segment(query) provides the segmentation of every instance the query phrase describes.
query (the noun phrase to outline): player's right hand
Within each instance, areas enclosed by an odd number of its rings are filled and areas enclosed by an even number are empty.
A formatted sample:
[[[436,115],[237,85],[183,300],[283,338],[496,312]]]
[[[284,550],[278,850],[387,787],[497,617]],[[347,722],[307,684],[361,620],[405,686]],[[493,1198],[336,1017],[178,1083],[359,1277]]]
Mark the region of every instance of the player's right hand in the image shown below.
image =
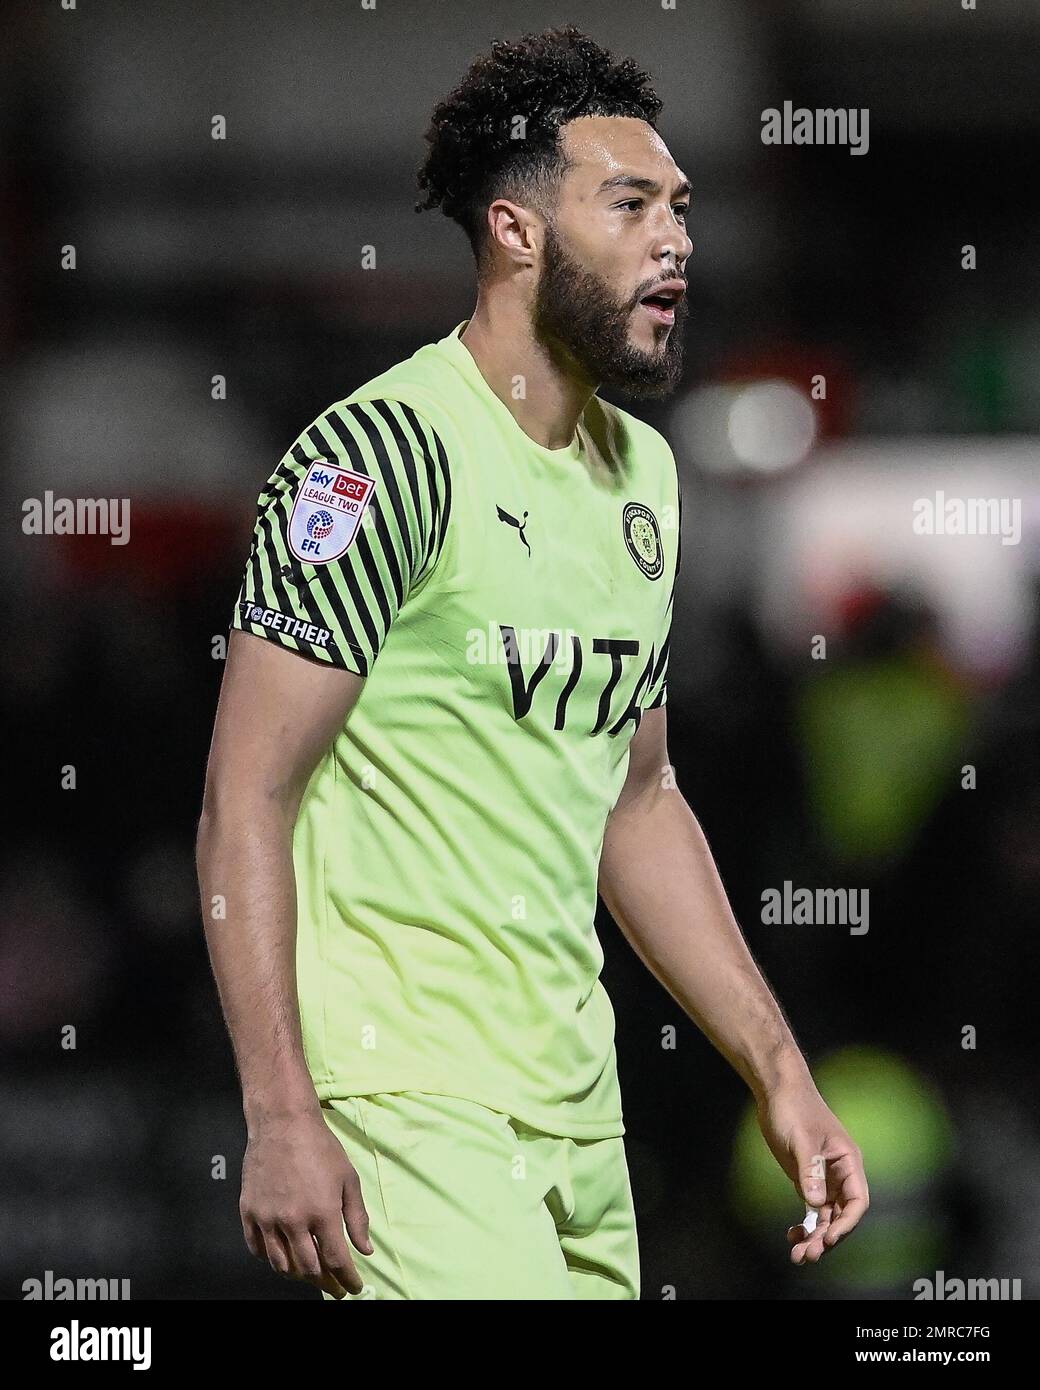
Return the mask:
[[[355,1267],[345,1236],[344,1225],[355,1248],[363,1254],[373,1253],[359,1176],[318,1110],[312,1114],[272,1115],[251,1121],[243,1165],[240,1213],[247,1247],[259,1259],[267,1261],[278,1274],[308,1282],[338,1299],[361,1292],[365,1281]]]

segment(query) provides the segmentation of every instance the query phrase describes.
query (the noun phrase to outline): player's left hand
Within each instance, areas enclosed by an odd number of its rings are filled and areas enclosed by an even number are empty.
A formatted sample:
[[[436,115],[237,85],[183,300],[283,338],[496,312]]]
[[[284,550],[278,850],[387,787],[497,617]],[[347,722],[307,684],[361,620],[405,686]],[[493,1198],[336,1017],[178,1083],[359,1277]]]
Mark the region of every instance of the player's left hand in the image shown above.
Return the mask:
[[[861,1152],[812,1084],[781,1086],[758,1102],[758,1121],[764,1139],[783,1170],[792,1181],[799,1198],[819,1213],[816,1229],[810,1233],[801,1222],[789,1228],[787,1234],[791,1247],[790,1258],[795,1264],[814,1263],[855,1228],[869,1207],[869,1194]]]

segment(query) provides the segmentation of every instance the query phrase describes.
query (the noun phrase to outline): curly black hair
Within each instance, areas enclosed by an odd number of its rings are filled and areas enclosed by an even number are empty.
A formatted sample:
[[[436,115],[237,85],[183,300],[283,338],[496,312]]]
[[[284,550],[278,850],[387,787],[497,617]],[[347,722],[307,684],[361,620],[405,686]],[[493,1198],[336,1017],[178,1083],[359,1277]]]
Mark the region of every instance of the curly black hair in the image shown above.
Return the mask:
[[[580,116],[623,116],[639,118],[654,126],[663,104],[650,84],[650,78],[630,57],[619,61],[573,25],[522,36],[518,41],[494,40],[490,54],[476,59],[457,87],[434,110],[425,138],[430,149],[416,179],[425,196],[414,205],[417,212],[438,207],[465,230],[479,268],[487,245],[486,209],[497,196],[549,209],[568,165],[557,139],[562,125]]]

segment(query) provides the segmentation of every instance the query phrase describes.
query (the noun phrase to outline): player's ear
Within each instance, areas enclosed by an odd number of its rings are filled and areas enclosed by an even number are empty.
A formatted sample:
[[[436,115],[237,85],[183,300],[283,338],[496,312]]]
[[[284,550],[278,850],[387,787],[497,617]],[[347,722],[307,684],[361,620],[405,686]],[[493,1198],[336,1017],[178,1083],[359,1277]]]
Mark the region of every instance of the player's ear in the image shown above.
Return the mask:
[[[541,243],[541,239],[536,224],[538,220],[527,209],[505,198],[498,198],[491,203],[487,212],[488,229],[494,248],[503,253],[517,266],[529,267],[534,264]]]

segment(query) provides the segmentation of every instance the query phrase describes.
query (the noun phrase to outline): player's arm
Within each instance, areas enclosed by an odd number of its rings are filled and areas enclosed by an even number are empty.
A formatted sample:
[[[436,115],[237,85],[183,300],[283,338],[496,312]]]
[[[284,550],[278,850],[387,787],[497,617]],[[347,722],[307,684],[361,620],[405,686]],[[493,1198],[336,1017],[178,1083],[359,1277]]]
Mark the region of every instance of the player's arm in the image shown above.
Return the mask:
[[[321,1112],[303,1053],[295,968],[297,909],[292,837],[302,797],[318,761],[343,728],[400,609],[433,576],[446,543],[452,490],[445,447],[428,420],[402,401],[378,399],[333,405],[298,436],[261,492],[252,544],[237,605],[213,739],[198,846],[199,873],[209,949],[239,1068],[249,1139],[244,1162],[240,1209],[248,1247],[280,1272],[312,1280],[331,1294],[362,1287],[342,1233],[343,1218],[355,1248],[367,1252],[368,1222],[357,1176]]]
[[[233,630],[216,716],[197,843],[198,872],[209,952],[240,1075],[248,1135],[240,1210],[246,1241],[253,1253],[283,1274],[306,1279],[336,1296],[363,1287],[342,1232],[344,1219],[354,1246],[369,1254],[368,1221],[357,1174],[325,1122],[304,1057],[295,974],[296,900],[291,838],[301,799],[313,769],[345,722],[365,682],[360,675],[300,657],[258,637]]]
[[[856,1226],[869,1202],[860,1151],[821,1098],[781,1009],[753,959],[734,916],[703,831],[675,782],[667,747],[667,706],[646,709],[630,747],[630,763],[623,790],[606,826],[598,885],[606,906],[639,957],[747,1083],[755,1098],[762,1132],[775,1157],[808,1204],[819,1208],[820,1222],[810,1240],[801,1224],[790,1229],[794,1262],[813,1261]]]

